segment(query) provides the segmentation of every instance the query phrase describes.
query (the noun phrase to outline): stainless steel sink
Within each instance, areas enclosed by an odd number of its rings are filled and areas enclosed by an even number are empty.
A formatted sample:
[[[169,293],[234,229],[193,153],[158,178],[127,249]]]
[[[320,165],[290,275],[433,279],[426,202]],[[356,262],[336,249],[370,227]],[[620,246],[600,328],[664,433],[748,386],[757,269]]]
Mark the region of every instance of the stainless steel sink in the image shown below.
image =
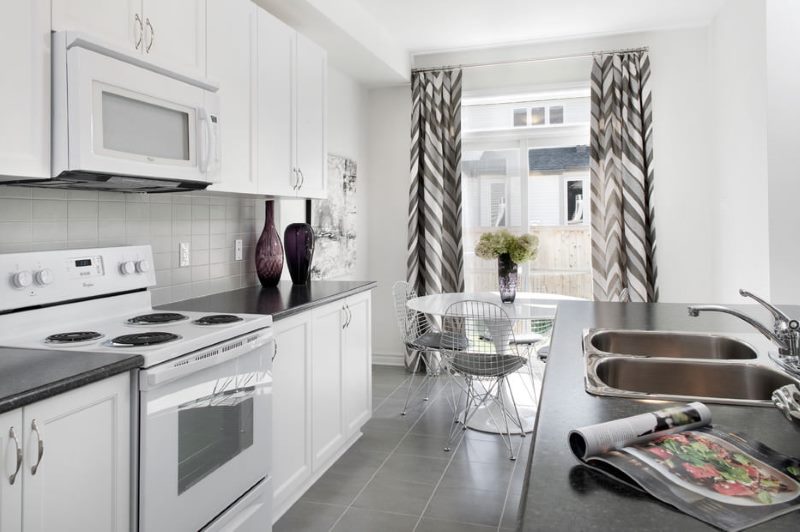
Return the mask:
[[[795,382],[792,378],[784,374],[762,366],[750,364],[716,364],[709,362],[697,361],[653,359],[648,360],[616,357],[607,357],[597,363],[595,370],[596,377],[604,385],[614,389],[646,395],[651,398],[678,399],[698,399],[745,404],[756,402],[770,402],[772,392],[781,387]]]
[[[762,340],[746,334],[747,342],[729,336],[680,332],[592,329],[584,331],[585,381],[587,391],[595,395],[678,401],[693,400],[721,403],[766,406],[772,406],[771,395],[774,390],[788,384],[800,382],[781,370],[769,357]]]
[[[605,353],[636,356],[705,359],[757,359],[757,351],[748,344],[726,336],[690,333],[648,331],[605,330],[594,332],[588,339],[592,347]]]

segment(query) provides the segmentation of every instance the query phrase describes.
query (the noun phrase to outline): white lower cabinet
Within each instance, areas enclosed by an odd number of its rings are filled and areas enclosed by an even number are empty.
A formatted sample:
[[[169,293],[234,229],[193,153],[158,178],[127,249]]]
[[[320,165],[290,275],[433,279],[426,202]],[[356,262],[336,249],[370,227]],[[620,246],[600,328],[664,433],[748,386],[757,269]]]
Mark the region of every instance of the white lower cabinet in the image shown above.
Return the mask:
[[[363,292],[275,322],[276,354],[273,364],[273,480],[274,484],[273,517],[275,522],[309,488],[360,435],[360,429],[371,416],[371,292]]]
[[[0,531],[5,532],[22,530],[26,532],[65,531],[126,531],[130,529],[130,374],[124,373],[26,406],[0,416],[0,431],[4,454],[2,484],[0,491]],[[12,486],[9,477],[16,468],[16,443],[22,451],[22,463]]]

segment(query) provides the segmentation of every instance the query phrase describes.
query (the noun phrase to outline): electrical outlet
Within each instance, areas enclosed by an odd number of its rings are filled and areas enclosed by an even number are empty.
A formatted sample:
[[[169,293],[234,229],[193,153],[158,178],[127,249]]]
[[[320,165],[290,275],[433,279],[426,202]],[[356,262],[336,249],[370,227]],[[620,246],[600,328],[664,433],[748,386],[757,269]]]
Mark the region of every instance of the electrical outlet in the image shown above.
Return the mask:
[[[235,261],[239,261],[243,260],[243,243],[242,239],[236,239],[235,242]]]
[[[190,266],[191,261],[190,244],[189,242],[180,242],[179,247],[179,267],[186,267]]]

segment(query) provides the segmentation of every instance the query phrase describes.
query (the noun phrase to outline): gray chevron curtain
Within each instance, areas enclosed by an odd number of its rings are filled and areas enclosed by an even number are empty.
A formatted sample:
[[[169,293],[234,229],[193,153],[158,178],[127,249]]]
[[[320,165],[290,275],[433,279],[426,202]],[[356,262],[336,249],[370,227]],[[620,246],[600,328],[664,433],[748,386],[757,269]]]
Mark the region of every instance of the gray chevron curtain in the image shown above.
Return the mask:
[[[461,95],[462,73],[460,69],[412,73],[411,174],[409,200],[407,279],[420,295],[447,292],[460,292],[464,290],[462,228],[461,223],[462,204],[461,187]]]
[[[653,203],[653,179],[652,100],[649,86],[650,62],[646,51],[595,55],[591,75],[591,128],[590,151],[593,291],[595,300],[653,302],[658,300],[657,271],[655,260],[656,240]]]

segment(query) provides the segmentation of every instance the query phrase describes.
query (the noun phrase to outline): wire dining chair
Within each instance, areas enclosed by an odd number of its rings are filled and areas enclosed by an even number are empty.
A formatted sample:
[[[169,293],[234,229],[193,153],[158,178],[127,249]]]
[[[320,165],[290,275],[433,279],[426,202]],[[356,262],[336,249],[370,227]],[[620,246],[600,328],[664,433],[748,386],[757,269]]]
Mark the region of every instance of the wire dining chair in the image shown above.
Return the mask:
[[[524,438],[525,434],[511,385],[505,379],[528,363],[528,350],[520,351],[516,342],[512,322],[502,308],[490,302],[471,300],[466,300],[450,305],[444,315],[442,322],[441,353],[448,368],[462,376],[462,392],[457,404],[464,405],[463,410],[456,410],[445,451],[449,451],[459,431],[459,422],[464,423],[460,430],[465,430],[470,420],[481,406],[493,403],[499,406],[500,425],[491,408],[489,411],[497,427],[506,430],[500,434],[508,449],[511,461],[516,459],[511,439],[510,421]]]
[[[417,297],[417,293],[411,285],[404,281],[397,281],[392,288],[397,321],[405,348],[417,354],[409,383],[405,402],[401,414],[405,415],[412,395],[417,395],[425,388],[424,402],[428,400],[435,380],[442,372],[439,356],[441,345],[442,335],[437,325],[430,319],[422,313],[408,308],[407,304],[409,300]],[[414,388],[415,377],[419,371],[420,364],[424,364],[426,374],[421,382]]]

